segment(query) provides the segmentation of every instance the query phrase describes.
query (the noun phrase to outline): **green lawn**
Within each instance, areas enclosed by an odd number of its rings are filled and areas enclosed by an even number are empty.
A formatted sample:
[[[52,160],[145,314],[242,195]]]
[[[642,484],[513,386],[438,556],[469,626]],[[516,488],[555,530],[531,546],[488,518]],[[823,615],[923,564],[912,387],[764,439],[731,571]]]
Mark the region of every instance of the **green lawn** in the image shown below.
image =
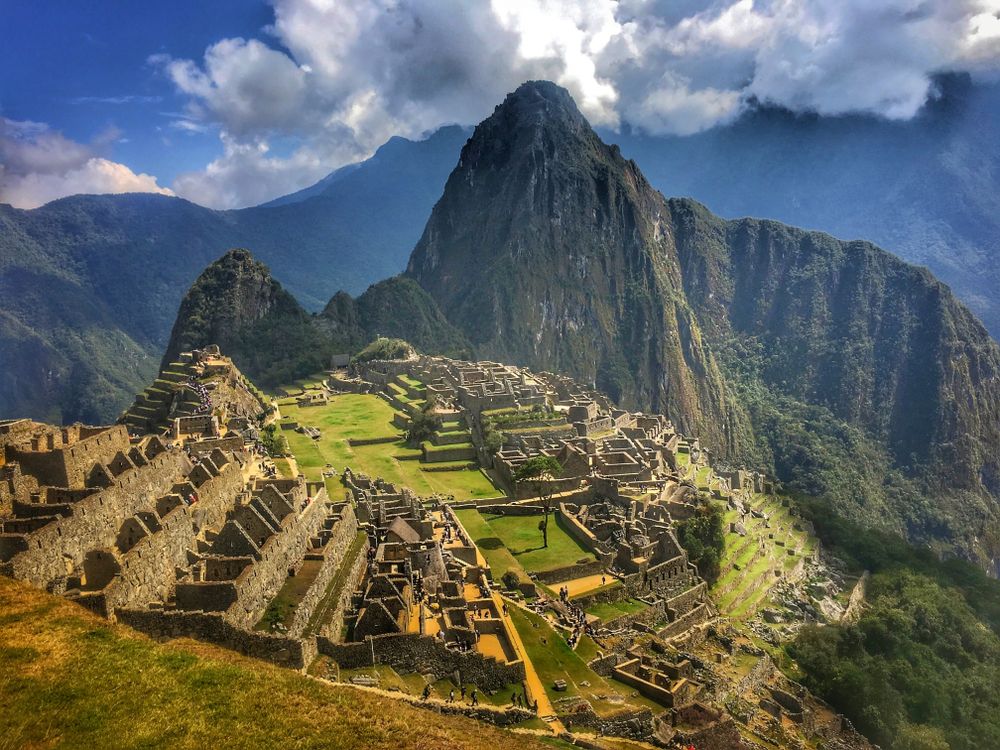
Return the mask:
[[[489,526],[524,569],[530,572],[539,572],[551,570],[571,565],[581,560],[591,561],[597,559],[567,533],[559,524],[554,513],[550,516],[548,528],[548,547],[542,547],[542,535],[537,526],[542,516],[487,516],[486,520]]]
[[[295,431],[283,431],[301,471],[311,480],[318,480],[326,464],[330,463],[339,473],[346,467],[410,488],[419,495],[450,494],[461,500],[466,499],[496,497],[502,495],[477,468],[443,472],[422,471],[426,465],[414,460],[399,460],[399,456],[420,454],[404,445],[401,434],[391,423],[395,411],[387,402],[377,396],[366,394],[342,394],[332,397],[328,405],[303,408],[285,404],[281,408],[283,418],[320,429],[321,436],[317,441]],[[394,437],[401,438],[397,442],[362,446],[350,446],[348,440]]]
[[[631,599],[626,601],[607,603],[598,603],[586,608],[586,612],[597,617],[603,621],[607,621],[619,617],[638,613],[646,609],[649,606],[643,602],[638,600]]]
[[[639,695],[630,687],[613,679],[606,679],[596,674],[577,653],[570,648],[563,637],[554,631],[545,619],[518,606],[511,606],[510,613],[529,657],[537,672],[550,699],[554,702],[569,696],[580,696],[591,702],[597,714],[608,716],[629,707],[648,707],[657,712],[663,711],[663,707]],[[556,691],[553,686],[556,679],[564,679],[567,683],[567,691]],[[605,699],[615,693],[626,699],[625,705]],[[590,686],[582,686],[585,681]]]
[[[486,559],[491,569],[494,581],[498,583],[506,572],[513,571],[523,580],[527,581],[528,577],[516,559],[503,544],[486,520],[475,508],[455,510],[458,518]]]

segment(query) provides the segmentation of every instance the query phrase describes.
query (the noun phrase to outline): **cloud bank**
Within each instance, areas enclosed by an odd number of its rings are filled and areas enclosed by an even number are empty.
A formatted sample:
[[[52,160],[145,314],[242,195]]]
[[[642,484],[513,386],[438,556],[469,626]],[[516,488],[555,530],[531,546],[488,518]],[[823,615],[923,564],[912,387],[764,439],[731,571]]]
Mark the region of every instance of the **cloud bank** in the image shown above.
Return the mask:
[[[173,195],[172,191],[158,185],[155,178],[147,174],[136,174],[126,166],[103,157],[101,153],[119,134],[114,131],[107,131],[90,144],[80,144],[41,123],[11,120],[0,117],[0,203],[8,203],[19,208],[34,208],[57,198],[80,193],[108,193],[149,192]]]
[[[934,93],[934,75],[953,70],[994,73],[1000,64],[1000,0],[576,0],[495,0],[471,3],[457,0],[273,0],[275,18],[267,39],[224,39],[209,47],[202,60],[150,58],[188,99],[187,122],[219,127],[224,152],[204,170],[182,175],[173,186],[179,194],[217,208],[249,205],[309,184],[339,165],[365,157],[394,133],[415,137],[444,123],[476,123],[524,79],[547,78],[568,87],[591,122],[614,128],[626,122],[651,134],[689,134],[734,120],[753,101],[827,115],[862,113],[893,119],[912,118]],[[276,154],[271,144],[278,138],[296,144],[288,153]]]

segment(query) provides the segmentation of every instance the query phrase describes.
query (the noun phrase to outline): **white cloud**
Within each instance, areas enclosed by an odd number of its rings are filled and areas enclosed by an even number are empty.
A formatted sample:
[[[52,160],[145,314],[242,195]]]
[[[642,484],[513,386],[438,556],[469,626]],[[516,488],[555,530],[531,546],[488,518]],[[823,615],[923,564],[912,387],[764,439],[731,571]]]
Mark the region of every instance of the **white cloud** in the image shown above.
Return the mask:
[[[339,165],[368,155],[391,135],[416,136],[443,123],[476,123],[524,79],[547,78],[567,87],[592,123],[614,127],[625,121],[654,133],[688,134],[732,120],[753,100],[830,115],[859,112],[890,118],[911,118],[933,93],[934,75],[953,70],[995,72],[1000,64],[1000,0],[587,0],[495,0],[472,3],[453,0],[272,0],[275,15],[271,45],[258,40],[224,39],[210,47],[201,61],[151,58],[189,99],[186,121],[220,128],[224,153],[202,172],[185,174],[174,186],[180,194],[216,207],[242,206],[305,186]],[[271,146],[279,138],[296,144],[286,156],[276,156]]]
[[[58,198],[80,193],[106,193],[149,192],[173,195],[172,191],[159,186],[152,175],[135,173],[125,165],[105,159],[100,153],[109,143],[120,139],[120,133],[112,129],[104,132],[90,144],[82,144],[71,140],[41,123],[11,120],[0,117],[0,203],[8,203],[19,208],[33,208]]]

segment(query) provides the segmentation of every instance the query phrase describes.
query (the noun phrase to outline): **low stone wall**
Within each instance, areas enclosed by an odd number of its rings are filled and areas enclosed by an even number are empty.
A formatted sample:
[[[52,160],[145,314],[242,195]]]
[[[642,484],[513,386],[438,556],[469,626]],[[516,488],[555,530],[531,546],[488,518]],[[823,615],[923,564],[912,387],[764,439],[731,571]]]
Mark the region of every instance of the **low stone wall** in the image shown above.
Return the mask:
[[[369,542],[365,541],[346,576],[337,601],[334,605],[332,614],[319,633],[335,642],[340,642],[344,628],[346,614],[351,601],[355,586],[358,584],[367,566],[367,552],[369,548]]]
[[[435,463],[459,461],[472,461],[477,459],[476,451],[474,447],[436,447],[434,450],[423,450],[423,460],[429,463]]]
[[[588,667],[597,674],[603,677],[607,677],[611,676],[613,669],[624,658],[617,653],[613,652],[610,654],[596,658],[588,662]]]
[[[639,612],[625,615],[615,618],[604,623],[604,627],[611,630],[616,630],[629,627],[639,624],[651,627],[659,621],[662,621],[666,617],[665,609],[662,603],[657,603]]]
[[[218,613],[186,612],[151,610],[120,609],[115,612],[118,621],[155,638],[164,639],[189,637],[221,646],[251,657],[263,659],[281,666],[304,670],[317,656],[315,639],[302,640],[246,630],[233,626]]]
[[[474,684],[484,690],[495,691],[513,683],[521,683],[525,678],[524,662],[501,663],[491,657],[485,657],[477,652],[462,653],[449,649],[437,639],[416,634],[389,634],[375,637],[363,642],[338,644],[323,636],[317,637],[317,646],[320,653],[330,657],[342,668],[359,668],[371,666],[374,648],[375,661],[392,667],[402,673],[432,674],[437,680],[457,673],[463,682]]]
[[[669,624],[657,632],[657,636],[664,639],[675,637],[682,634],[689,629],[703,622],[711,616],[710,606],[706,603],[701,603],[690,611]]]
[[[400,440],[400,436],[395,435],[391,436],[376,438],[354,438],[348,439],[348,444],[353,447],[362,446],[378,445],[394,443]]]
[[[530,505],[512,502],[489,505],[478,505],[479,512],[507,516],[522,516],[543,515],[545,509],[540,505]]]
[[[707,584],[703,581],[666,601],[666,608],[668,612],[685,614],[693,608],[696,604],[704,599],[707,591]]]
[[[624,585],[610,585],[601,588],[594,592],[571,598],[573,604],[585,609],[595,604],[606,603],[616,603],[628,598],[630,598],[630,591],[628,587]],[[611,581],[619,580],[608,576]]]
[[[585,704],[586,708],[568,713],[557,712],[569,732],[584,727],[594,730],[601,735],[614,736],[643,741],[651,738],[655,730],[654,715],[651,709],[642,709],[631,711],[625,711],[606,717],[598,716],[589,705]]]

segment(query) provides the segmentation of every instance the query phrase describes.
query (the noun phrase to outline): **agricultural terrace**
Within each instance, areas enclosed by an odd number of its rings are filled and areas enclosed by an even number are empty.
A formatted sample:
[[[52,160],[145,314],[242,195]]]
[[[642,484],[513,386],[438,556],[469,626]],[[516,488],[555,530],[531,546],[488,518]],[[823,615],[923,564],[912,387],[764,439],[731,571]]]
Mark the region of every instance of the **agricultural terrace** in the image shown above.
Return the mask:
[[[419,495],[446,494],[461,500],[496,497],[501,494],[478,468],[470,468],[469,462],[426,464],[420,460],[424,452],[406,446],[401,431],[391,423],[396,412],[391,405],[378,396],[366,394],[339,394],[331,397],[326,404],[304,407],[296,405],[295,399],[282,399],[279,403],[282,424],[292,422],[319,429],[320,435],[317,440],[293,430],[282,430],[301,472],[310,480],[320,480],[328,463],[339,473],[346,467],[409,488]],[[350,445],[351,440],[370,440],[396,438],[391,442],[368,445]]]
[[[726,531],[725,544],[721,561],[721,572],[711,591],[721,613],[737,619],[747,619],[768,602],[771,589],[794,571],[804,558],[815,554],[817,541],[804,531],[794,529],[795,521],[781,500],[761,494],[754,494],[749,505],[767,517],[748,516],[745,522],[746,536],[732,531],[731,525],[740,519],[736,510],[727,510],[724,517]]]

